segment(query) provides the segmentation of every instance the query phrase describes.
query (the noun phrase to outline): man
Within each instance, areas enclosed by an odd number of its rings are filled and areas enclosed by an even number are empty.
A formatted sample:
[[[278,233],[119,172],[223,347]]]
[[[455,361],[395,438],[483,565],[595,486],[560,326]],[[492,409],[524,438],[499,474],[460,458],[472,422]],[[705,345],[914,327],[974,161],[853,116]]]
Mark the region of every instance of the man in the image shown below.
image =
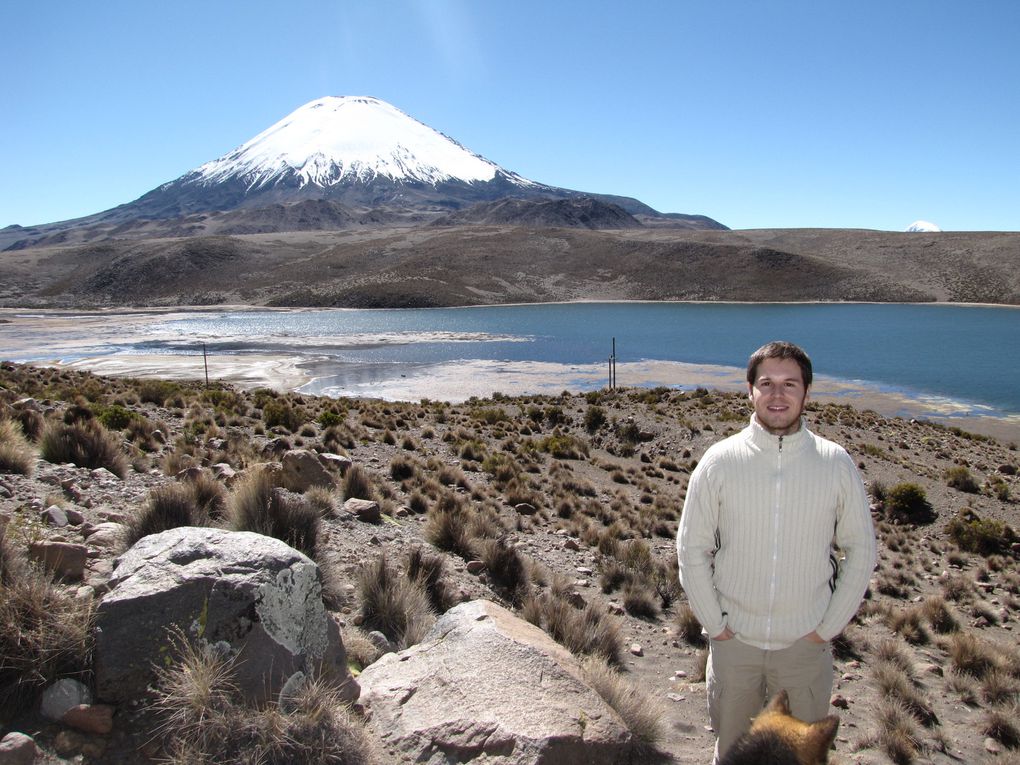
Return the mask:
[[[792,715],[810,723],[827,715],[833,679],[831,641],[847,624],[860,605],[876,561],[876,544],[865,487],[845,449],[812,433],[801,419],[812,382],[812,365],[805,351],[789,342],[772,342],[754,352],[747,366],[748,391],[754,411],[748,428],[711,446],[691,476],[677,539],[680,579],[694,613],[711,639],[707,676],[710,721],[717,735],[715,762],[748,728],[769,697],[786,690]]]

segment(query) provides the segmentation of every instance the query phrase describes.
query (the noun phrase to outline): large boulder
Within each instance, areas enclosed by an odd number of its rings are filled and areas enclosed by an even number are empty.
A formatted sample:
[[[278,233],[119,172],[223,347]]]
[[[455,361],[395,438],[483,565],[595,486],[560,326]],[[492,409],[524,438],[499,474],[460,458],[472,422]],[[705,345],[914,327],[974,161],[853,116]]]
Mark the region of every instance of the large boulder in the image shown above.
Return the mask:
[[[577,660],[543,631],[490,601],[474,601],[456,606],[440,618],[423,642],[400,653],[385,655],[358,676],[362,691],[360,703],[370,712],[370,725],[395,761],[445,765],[450,762],[498,762],[508,765],[605,765],[630,761],[634,740],[623,721],[585,681]]]
[[[95,653],[95,679],[98,698],[119,703],[139,698],[154,679],[153,664],[166,661],[174,649],[174,627],[190,639],[227,647],[236,659],[237,682],[246,697],[256,702],[275,698],[289,677],[299,671],[307,674],[321,669],[336,680],[347,700],[356,700],[359,688],[347,670],[345,653],[337,623],[323,608],[319,569],[311,559],[277,539],[253,533],[204,528],[183,527],[144,537],[117,560],[108,592],[98,606]]]
[[[315,486],[333,489],[337,483],[320,461],[315,452],[304,449],[294,449],[286,452],[282,459],[282,486],[291,491],[302,493]]]

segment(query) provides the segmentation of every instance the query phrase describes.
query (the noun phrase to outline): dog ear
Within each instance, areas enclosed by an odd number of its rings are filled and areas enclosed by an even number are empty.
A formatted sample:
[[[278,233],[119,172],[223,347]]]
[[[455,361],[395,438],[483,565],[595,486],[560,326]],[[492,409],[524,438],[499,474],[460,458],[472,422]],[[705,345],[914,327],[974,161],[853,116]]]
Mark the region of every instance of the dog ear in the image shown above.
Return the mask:
[[[836,735],[839,723],[839,717],[831,715],[819,721],[809,724],[807,733],[805,737],[805,748],[811,756],[810,763],[828,763],[828,752],[832,745]]]
[[[766,712],[772,712],[786,715],[790,715],[789,698],[786,689],[781,689],[771,698],[765,709]]]

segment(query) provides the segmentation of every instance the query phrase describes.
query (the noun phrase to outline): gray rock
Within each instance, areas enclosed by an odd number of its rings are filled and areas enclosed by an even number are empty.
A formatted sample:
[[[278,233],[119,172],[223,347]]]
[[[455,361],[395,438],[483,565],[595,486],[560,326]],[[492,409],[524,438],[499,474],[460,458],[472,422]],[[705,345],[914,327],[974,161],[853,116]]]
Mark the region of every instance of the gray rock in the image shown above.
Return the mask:
[[[41,514],[40,518],[42,522],[50,526],[61,528],[66,527],[69,523],[68,517],[64,510],[58,505],[53,504],[46,508]]]
[[[227,644],[236,660],[238,685],[248,699],[258,702],[276,699],[286,680],[299,670],[312,675],[320,666],[336,681],[346,701],[357,699],[358,687],[349,673],[339,627],[323,608],[319,570],[311,559],[277,539],[248,532],[231,532],[219,529],[184,527],[145,537],[119,558],[111,580],[111,589],[98,605],[94,669],[97,695],[104,700],[126,702],[140,697],[153,679],[152,662],[164,659],[174,646],[170,630],[176,628],[190,639]]]
[[[492,602],[474,601],[452,608],[438,620],[425,641],[402,652],[384,656],[361,673],[362,703],[371,713],[371,727],[386,746],[404,760],[435,765],[474,760],[512,765],[599,765],[629,761],[634,741],[622,720],[585,681],[577,660],[543,631]]]
[[[47,719],[58,721],[71,709],[79,705],[92,703],[91,693],[87,686],[74,679],[61,679],[46,688],[43,694],[40,711]]]
[[[294,449],[286,452],[282,457],[283,475],[283,486],[289,490],[302,493],[315,486],[331,488],[335,487],[335,480],[323,466],[314,452],[306,449]]]

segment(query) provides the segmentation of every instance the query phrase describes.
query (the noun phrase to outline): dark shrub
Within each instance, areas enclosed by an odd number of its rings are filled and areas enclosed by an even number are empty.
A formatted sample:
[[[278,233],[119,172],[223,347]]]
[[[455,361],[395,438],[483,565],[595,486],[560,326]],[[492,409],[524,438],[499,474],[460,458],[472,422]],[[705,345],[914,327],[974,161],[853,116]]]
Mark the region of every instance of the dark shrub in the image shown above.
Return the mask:
[[[973,510],[965,509],[947,525],[947,532],[955,544],[962,550],[986,556],[1010,552],[1013,544],[1017,539],[1014,530],[1002,521],[980,518]]]
[[[92,469],[105,468],[121,478],[126,474],[127,462],[116,437],[93,419],[70,424],[52,423],[45,429],[40,444],[41,456],[46,460],[53,463],[72,463],[78,466]]]
[[[981,490],[978,483],[974,478],[967,467],[961,466],[954,466],[946,471],[945,476],[948,486],[967,493],[977,493]]]
[[[886,491],[883,504],[886,514],[889,518],[919,524],[932,522],[936,516],[932,507],[927,500],[924,490],[915,483],[899,483]]]

